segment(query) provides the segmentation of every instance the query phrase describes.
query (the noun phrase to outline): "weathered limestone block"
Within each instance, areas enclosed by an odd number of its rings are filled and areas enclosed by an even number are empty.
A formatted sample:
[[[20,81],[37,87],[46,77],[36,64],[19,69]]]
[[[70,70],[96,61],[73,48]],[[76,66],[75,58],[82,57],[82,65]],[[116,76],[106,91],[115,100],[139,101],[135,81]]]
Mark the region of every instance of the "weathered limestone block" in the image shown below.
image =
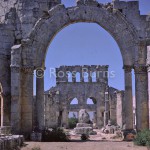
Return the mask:
[[[11,133],[11,127],[9,126],[2,126],[4,127],[0,127],[0,135],[10,135]]]
[[[79,123],[89,123],[90,121],[90,117],[88,113],[87,113],[85,109],[81,109],[79,112]]]
[[[92,127],[88,127],[84,126],[85,127],[78,127],[74,128],[74,132],[77,134],[88,134],[92,133],[93,129]]]
[[[117,120],[117,125],[121,127],[119,128],[123,128],[126,122],[125,121],[125,116],[126,112],[125,111],[125,107],[124,102],[125,104],[124,93],[126,92],[122,91],[118,91],[116,94],[117,98],[116,112]]]
[[[17,149],[19,147],[23,146],[24,141],[24,137],[21,135],[11,135],[13,136],[9,135],[11,136],[1,136],[0,139],[0,149],[2,150],[6,150]]]
[[[129,129],[133,129],[133,102],[132,87],[132,66],[125,65],[124,67],[125,77],[125,99],[124,103],[125,117],[126,128],[127,130]]]
[[[85,109],[81,109],[79,112],[79,119],[78,117],[79,122],[76,126],[76,128],[74,128],[75,135],[76,134],[94,134],[92,125],[90,123],[89,125],[90,119],[89,114],[87,113]]]

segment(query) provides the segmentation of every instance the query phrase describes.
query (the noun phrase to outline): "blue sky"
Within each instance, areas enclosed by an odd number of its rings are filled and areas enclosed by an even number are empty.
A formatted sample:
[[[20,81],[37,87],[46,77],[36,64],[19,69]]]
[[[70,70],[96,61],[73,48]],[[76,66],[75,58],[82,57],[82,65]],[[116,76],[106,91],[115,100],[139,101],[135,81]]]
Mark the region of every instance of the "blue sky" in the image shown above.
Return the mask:
[[[70,25],[65,28],[58,33],[50,45],[48,49],[46,60],[46,69],[47,67],[45,74],[45,87],[44,85],[45,90],[47,90],[51,88],[49,87],[55,86],[55,78],[53,77],[50,78],[49,71],[51,67],[58,67],[62,65],[110,65],[109,70],[111,71],[115,71],[115,78],[109,78],[109,85],[119,89],[122,90],[124,89],[124,73],[122,68],[123,66],[121,54],[118,45],[108,32],[96,24],[92,23],[75,23],[77,24]],[[146,14],[150,12],[150,0],[140,0],[140,8],[141,14]],[[75,5],[75,0],[62,0],[62,3],[67,7],[69,7]],[[98,0],[98,2],[104,3],[109,2],[111,2],[111,0]],[[134,83],[134,72],[133,74],[133,85]]]
[[[122,1],[139,1],[140,5],[140,8],[141,14],[146,14],[150,12],[150,0],[119,0]],[[66,7],[74,6],[76,1],[77,0],[62,0],[62,3],[65,4]],[[103,3],[112,2],[112,0],[97,0],[98,2]]]

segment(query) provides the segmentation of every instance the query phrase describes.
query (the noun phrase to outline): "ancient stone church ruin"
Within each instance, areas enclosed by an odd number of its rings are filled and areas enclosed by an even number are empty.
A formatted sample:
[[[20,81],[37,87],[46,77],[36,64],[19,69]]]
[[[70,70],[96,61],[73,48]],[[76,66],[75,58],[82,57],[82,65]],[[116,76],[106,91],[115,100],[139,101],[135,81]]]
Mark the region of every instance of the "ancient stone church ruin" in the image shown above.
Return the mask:
[[[12,133],[19,134],[29,135],[33,129],[35,124],[40,128],[44,125],[52,125],[57,123],[56,117],[60,116],[60,110],[66,110],[62,112],[63,118],[62,123],[67,126],[67,121],[68,110],[64,108],[67,107],[69,103],[71,95],[64,95],[66,98],[66,102],[64,98],[60,107],[54,115],[50,119],[47,114],[44,122],[43,119],[43,111],[44,91],[44,78],[37,77],[36,82],[36,109],[33,108],[33,72],[40,69],[44,70],[46,54],[48,47],[54,37],[60,30],[73,23],[84,22],[91,23],[96,23],[102,27],[112,35],[118,44],[122,56],[124,73],[125,88],[125,92],[121,92],[117,95],[118,99],[124,97],[123,111],[125,115],[125,129],[129,130],[133,129],[133,112],[132,89],[132,69],[135,73],[136,105],[136,129],[141,130],[149,127],[149,112],[150,86],[150,48],[147,47],[150,46],[150,15],[140,15],[139,6],[139,1],[127,1],[114,0],[110,3],[104,4],[98,2],[94,0],[78,0],[75,6],[67,8],[62,4],[60,0],[4,0],[0,2],[0,82],[3,88],[4,114],[3,126],[11,126],[12,130]],[[98,83],[86,83],[80,83],[81,91],[86,91],[89,86],[93,86],[91,89],[97,88],[100,92],[101,101],[94,92],[89,90],[88,97],[96,98],[97,104],[88,109],[96,108],[97,116],[97,122],[98,126],[102,126],[102,112],[104,112],[104,108],[98,104],[105,101],[105,97],[107,82],[99,85]],[[110,116],[113,112],[115,107],[120,107],[119,101],[117,106],[112,103],[110,110]],[[63,90],[59,88],[65,83],[57,84],[57,86],[53,89]],[[59,96],[59,92],[54,93],[57,100]],[[80,103],[84,104],[84,100],[82,96],[80,96],[81,100]],[[66,83],[66,89],[69,89],[70,84]],[[76,106],[71,106],[70,109],[76,109]],[[52,111],[51,106],[47,111]],[[119,111],[116,116],[120,117]],[[51,100],[51,96],[46,98]],[[122,124],[121,119],[118,123]],[[50,96],[48,92],[46,96]],[[56,103],[61,101],[53,101]],[[112,115],[113,119],[117,119]],[[33,120],[37,117],[37,121]],[[76,83],[73,83],[75,86],[76,89]]]
[[[41,108],[43,110],[43,119],[41,118],[38,120],[44,120],[39,122],[41,129],[43,126],[50,127],[64,127],[68,128],[68,116],[69,112],[77,112],[77,115],[81,109],[85,109],[85,110],[90,112],[94,112],[94,121],[96,125],[99,129],[108,124],[108,120],[111,120],[116,125],[118,124],[122,128],[125,123],[125,118],[123,114],[124,112],[124,91],[120,91],[112,87],[109,87],[108,82],[108,78],[109,74],[108,70],[108,66],[97,66],[91,65],[93,66],[61,66],[60,68],[56,68],[56,81],[57,85],[49,90],[45,92],[44,97],[43,105],[45,109]],[[71,104],[71,102],[75,97],[79,100],[78,104]],[[87,104],[88,97],[92,99],[94,104]],[[87,82],[85,79],[84,73],[87,73]],[[69,75],[72,79],[72,82],[69,82]],[[97,81],[93,81],[94,77],[94,73],[96,73],[95,80]],[[77,74],[79,74],[79,78],[77,82]],[[71,75],[67,73],[71,72]],[[64,73],[64,76],[60,75]],[[39,107],[41,107],[41,103]]]

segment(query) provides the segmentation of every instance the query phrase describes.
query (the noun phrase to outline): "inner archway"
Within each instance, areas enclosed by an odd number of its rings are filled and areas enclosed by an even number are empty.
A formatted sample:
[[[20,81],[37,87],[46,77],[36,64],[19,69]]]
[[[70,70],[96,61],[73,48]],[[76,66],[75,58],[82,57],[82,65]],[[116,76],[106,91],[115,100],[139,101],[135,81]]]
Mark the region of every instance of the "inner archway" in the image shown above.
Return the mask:
[[[53,67],[51,68],[59,67],[60,64],[67,66],[70,65],[84,65],[97,64],[106,65],[104,64],[110,65],[109,72],[108,71],[109,82],[110,86],[114,86],[119,89],[124,89],[124,78],[123,80],[124,74],[122,67],[123,65],[121,56],[119,52],[119,49],[116,43],[113,39],[104,29],[100,28],[95,24],[83,23],[77,23],[72,25],[71,25],[59,32],[51,44],[49,48],[49,50],[47,54],[48,60],[46,63],[46,68],[48,68]],[[96,79],[98,75],[94,72],[90,73],[88,71],[84,70],[84,74],[83,79],[84,77],[85,75],[86,80],[84,79],[83,81],[87,83],[91,81],[94,83],[101,81]],[[99,51],[97,47],[99,47],[98,45],[93,47],[98,50],[96,50],[96,55],[91,55],[93,49],[92,45],[96,45],[96,42],[99,42],[101,38],[102,40],[104,35],[109,40],[107,41],[101,41],[105,46]],[[89,36],[88,34],[89,39],[84,39],[81,35],[83,31],[83,36],[84,35],[86,31],[83,30],[83,28],[86,28],[86,30],[89,30]],[[95,41],[91,40],[90,37],[95,36],[93,35],[97,32],[101,35],[99,39],[94,39]],[[78,47],[77,48],[77,41],[81,41],[83,39],[84,45],[83,43],[84,47],[82,49]],[[71,74],[67,76],[70,77],[71,83],[69,84],[74,84],[73,79],[72,72],[68,69],[69,74]],[[95,123],[96,121],[97,120],[93,117],[96,116],[96,111],[93,111],[90,117]],[[73,30],[76,34],[76,35],[74,35],[76,39],[72,39],[69,35],[69,34],[73,33]],[[68,117],[72,116],[72,118],[74,113],[77,117],[78,116],[76,112],[75,112],[70,113],[69,111]],[[52,86],[55,86],[55,79],[50,78],[48,79],[45,78],[45,80],[53,81],[54,85]],[[83,54],[80,55],[85,56],[80,60],[79,55],[80,57],[79,52]],[[104,118],[104,111],[100,112],[102,118]],[[77,69],[76,73],[76,77],[80,78],[79,77],[79,73]],[[58,56],[58,59],[62,61],[56,61],[54,56]],[[82,39],[78,38],[77,33],[81,36]],[[55,66],[51,66],[47,64],[56,64]],[[95,105],[96,103],[92,97],[92,101],[93,101]],[[78,29],[82,27],[82,32]],[[112,49],[117,49],[116,51],[110,50]],[[114,77],[113,75],[114,71],[116,76]],[[45,85],[49,88],[51,86],[49,85]],[[113,52],[116,56],[111,55]],[[88,55],[87,50],[91,53],[89,54]],[[119,81],[119,79],[121,84],[117,84]],[[69,36],[65,35],[65,31],[68,35]],[[64,57],[62,57],[64,52],[65,53]],[[103,76],[104,73],[103,73],[99,76]],[[61,40],[65,38],[65,40],[63,41]],[[108,45],[107,42],[111,42]],[[52,55],[52,51],[54,55],[53,57]],[[73,40],[74,41],[76,41],[75,45]],[[59,50],[60,48],[61,46],[61,51]],[[103,55],[104,56],[100,57],[99,56]],[[90,76],[92,79],[90,81]],[[78,33],[77,30],[78,30],[80,31]],[[91,27],[89,26],[93,26],[93,28]],[[90,33],[94,32],[94,34]],[[58,42],[59,44],[57,44],[57,40]],[[82,79],[81,77],[80,80],[82,80]],[[60,38],[61,42],[60,44]],[[81,45],[80,43],[79,46]],[[70,51],[67,50],[69,49]],[[114,56],[114,61],[113,59]],[[113,70],[112,68],[113,65]],[[115,81],[118,80],[117,82]],[[47,81],[46,84],[48,83]]]

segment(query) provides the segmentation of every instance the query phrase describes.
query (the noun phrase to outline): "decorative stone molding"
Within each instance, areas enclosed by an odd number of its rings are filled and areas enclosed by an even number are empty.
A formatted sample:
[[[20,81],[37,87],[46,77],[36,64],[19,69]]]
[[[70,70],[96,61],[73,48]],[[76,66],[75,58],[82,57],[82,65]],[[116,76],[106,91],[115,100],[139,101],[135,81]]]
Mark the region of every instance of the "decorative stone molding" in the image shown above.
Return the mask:
[[[135,75],[136,74],[143,73],[147,73],[147,66],[134,66]]]
[[[124,65],[123,68],[127,74],[128,73],[131,72],[133,67],[129,65]]]
[[[11,64],[10,68],[11,66],[11,72],[14,73],[19,73],[20,71],[20,67],[18,66],[12,66]]]
[[[23,73],[28,74],[33,74],[34,68],[35,67],[29,67],[31,66],[27,67],[22,67],[21,70]]]

